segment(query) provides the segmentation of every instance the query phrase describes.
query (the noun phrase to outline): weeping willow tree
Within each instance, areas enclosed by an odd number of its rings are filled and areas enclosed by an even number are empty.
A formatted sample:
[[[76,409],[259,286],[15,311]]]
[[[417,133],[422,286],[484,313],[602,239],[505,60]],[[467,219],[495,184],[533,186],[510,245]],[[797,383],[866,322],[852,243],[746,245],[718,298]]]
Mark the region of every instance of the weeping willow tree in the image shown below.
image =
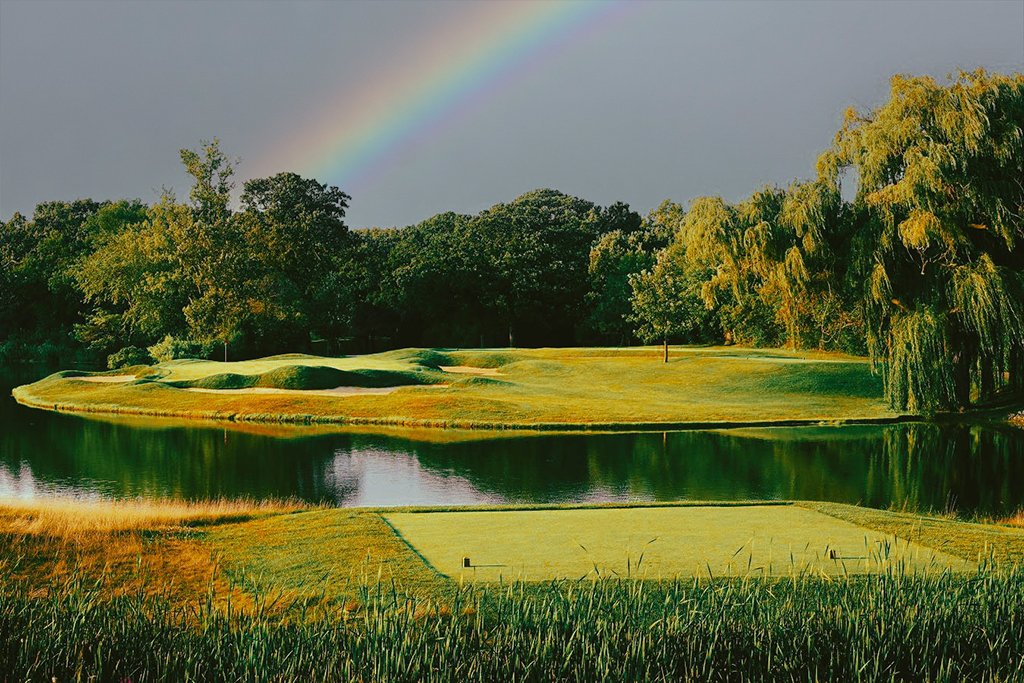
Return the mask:
[[[700,296],[707,309],[715,311],[727,340],[756,345],[779,345],[785,340],[785,325],[777,319],[776,310],[766,298],[761,296],[766,277],[777,262],[781,247],[776,222],[784,196],[777,188],[765,187],[739,206],[728,204],[718,197],[701,197],[692,202],[677,237],[678,246],[683,247],[688,269],[698,274],[700,281]]]
[[[738,205],[730,205],[717,198],[701,198],[692,202],[677,239],[686,244],[686,257],[692,269],[704,274],[700,295],[708,308],[717,310],[722,326],[736,341],[758,345],[788,345],[792,347],[846,348],[862,334],[857,316],[849,313],[852,308],[837,275],[837,253],[848,238],[842,200],[832,186],[821,182],[793,185],[787,190],[766,186]]]
[[[974,397],[987,398],[1003,385],[1021,386],[1024,375],[1024,150],[1024,75],[1005,76],[981,71],[960,74],[944,86],[929,78],[893,78],[890,101],[868,114],[850,109],[832,147],[818,161],[819,182],[837,189],[846,169],[855,169],[860,181],[852,210],[851,279],[865,283],[861,301],[871,359],[881,368],[888,399],[895,408],[923,411],[963,409]]]

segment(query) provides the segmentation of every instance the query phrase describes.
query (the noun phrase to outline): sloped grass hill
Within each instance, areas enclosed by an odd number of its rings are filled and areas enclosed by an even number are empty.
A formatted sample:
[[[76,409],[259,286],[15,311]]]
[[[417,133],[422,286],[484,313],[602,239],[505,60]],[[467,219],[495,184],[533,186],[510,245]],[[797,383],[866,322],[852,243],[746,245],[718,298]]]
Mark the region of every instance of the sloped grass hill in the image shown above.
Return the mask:
[[[26,405],[58,410],[271,422],[377,424],[420,426],[555,429],[628,429],[893,420],[899,418],[883,401],[881,383],[865,359],[835,354],[713,347],[676,347],[668,364],[661,362],[661,349],[651,347],[620,349],[513,349],[491,350],[407,349],[358,357],[332,358],[293,354],[241,362],[181,360],[102,373],[62,371],[38,382],[15,389],[14,396]],[[467,374],[465,367],[497,371],[489,375]],[[376,391],[324,393],[342,387]]]

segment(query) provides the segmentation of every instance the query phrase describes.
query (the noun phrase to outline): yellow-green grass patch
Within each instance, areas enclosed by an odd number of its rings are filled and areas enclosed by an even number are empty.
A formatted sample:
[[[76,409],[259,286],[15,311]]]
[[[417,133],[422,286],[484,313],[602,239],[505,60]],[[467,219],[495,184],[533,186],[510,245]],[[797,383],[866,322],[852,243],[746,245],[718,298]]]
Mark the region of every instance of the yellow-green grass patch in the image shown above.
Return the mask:
[[[1008,565],[1024,565],[1024,529],[994,524],[973,523],[946,517],[941,517],[894,511],[889,511],[837,503],[802,501],[797,505],[888,535],[895,535],[964,559],[974,561],[991,560]]]
[[[674,347],[670,363],[661,363],[659,348],[626,349],[442,350],[411,349],[351,358],[325,358],[293,354],[246,362],[178,361],[133,370],[141,379],[125,383],[83,382],[64,372],[15,390],[15,398],[28,405],[60,410],[249,421],[555,429],[620,429],[892,420],[900,417],[884,403],[880,382],[864,359],[833,354],[732,348]],[[339,372],[365,386],[403,386],[388,395],[339,396],[301,393],[302,389],[325,389]],[[256,394],[199,393],[187,388],[230,388],[243,386],[270,386],[301,390],[294,393]],[[500,376],[493,377],[443,372],[442,366],[499,369]],[[447,384],[444,388],[417,386]]]
[[[877,572],[903,564],[910,573],[970,569],[974,563],[895,536],[883,534],[812,510],[789,505],[763,506],[687,506],[683,507],[576,509],[490,512],[388,513],[384,517],[436,570],[452,578],[482,581],[573,579],[603,576],[658,578],[704,576],[785,576],[794,574],[831,575]]]
[[[328,597],[353,597],[361,585],[394,582],[398,590],[434,594],[448,582],[424,562],[402,539],[397,536],[379,515],[366,511],[337,509],[292,514],[214,528],[205,534],[204,540],[219,557],[225,570],[238,583],[251,589],[278,591],[297,596],[324,595]]]

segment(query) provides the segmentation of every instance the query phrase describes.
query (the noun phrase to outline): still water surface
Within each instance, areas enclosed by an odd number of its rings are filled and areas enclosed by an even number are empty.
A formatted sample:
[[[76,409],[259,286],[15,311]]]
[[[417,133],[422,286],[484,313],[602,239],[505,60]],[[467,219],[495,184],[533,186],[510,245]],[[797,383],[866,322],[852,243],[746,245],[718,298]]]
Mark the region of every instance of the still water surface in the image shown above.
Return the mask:
[[[332,431],[252,425],[199,424],[156,420],[108,420],[57,414],[18,406],[9,396],[11,386],[36,379],[43,371],[23,370],[0,374],[0,496],[169,497],[189,499],[290,497],[345,506],[621,501],[811,499],[913,509],[1006,514],[1024,506],[1024,430],[1007,427],[913,425],[787,428],[626,434],[570,434],[506,435],[427,431]]]

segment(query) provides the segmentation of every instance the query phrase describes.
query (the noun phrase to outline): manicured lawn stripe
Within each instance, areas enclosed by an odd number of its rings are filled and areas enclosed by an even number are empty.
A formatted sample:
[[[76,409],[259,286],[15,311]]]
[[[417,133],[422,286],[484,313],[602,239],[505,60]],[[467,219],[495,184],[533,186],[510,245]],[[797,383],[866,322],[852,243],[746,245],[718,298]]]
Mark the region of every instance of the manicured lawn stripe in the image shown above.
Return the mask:
[[[660,578],[699,576],[767,576],[874,573],[903,562],[911,572],[973,569],[973,563],[904,539],[881,534],[832,517],[795,506],[692,507],[576,509],[497,512],[389,513],[384,516],[433,566],[451,578],[488,581],[571,579],[605,576]],[[472,566],[463,567],[467,556]]]

